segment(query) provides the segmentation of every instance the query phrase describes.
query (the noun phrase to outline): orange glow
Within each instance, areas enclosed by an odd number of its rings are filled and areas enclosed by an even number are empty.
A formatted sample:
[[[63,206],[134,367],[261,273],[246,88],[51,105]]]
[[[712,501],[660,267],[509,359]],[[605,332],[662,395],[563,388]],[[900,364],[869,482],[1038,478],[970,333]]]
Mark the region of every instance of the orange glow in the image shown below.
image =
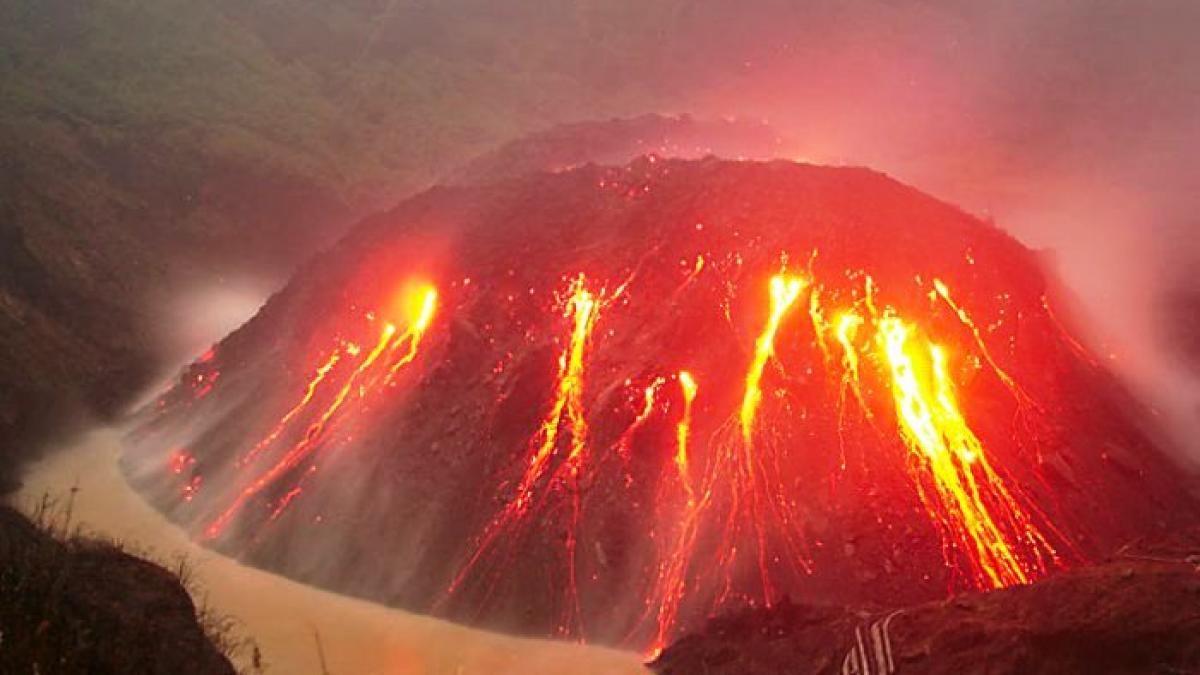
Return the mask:
[[[389,381],[405,366],[415,358],[422,339],[432,321],[434,315],[436,311],[438,295],[435,288],[429,286],[423,288],[420,292],[420,300],[419,309],[412,317],[407,333],[393,344],[393,350],[403,343],[407,341],[409,350],[391,366],[388,377]]]
[[[773,354],[775,335],[784,316],[793,305],[806,285],[806,280],[800,277],[780,274],[773,277],[770,281],[770,309],[766,325],[756,342],[754,358],[746,376],[746,385],[740,411],[740,420],[743,439],[750,444],[756,414],[762,399],[761,380],[766,363]]]
[[[878,339],[888,367],[901,437],[920,461],[917,466],[928,474],[916,476],[919,493],[932,519],[968,559],[976,585],[995,588],[1030,582],[1031,576],[1045,571],[1040,566],[1041,555],[1032,563],[1024,563],[1014,548],[1018,540],[1030,542],[1052,556],[1053,552],[987,461],[983,446],[960,411],[951,379],[947,371],[945,349],[918,336],[915,327],[890,314],[878,322]]]
[[[342,357],[340,350],[334,350],[327,360],[317,370],[313,378],[309,381],[304,394],[299,402],[283,416],[269,434],[256,444],[239,462],[243,465],[252,462],[266,448],[276,441],[286,429],[293,418],[301,412],[311,401],[318,387]],[[357,355],[357,347],[351,355]]]
[[[418,330],[426,329],[433,316],[437,301],[437,289],[430,283],[418,280],[410,280],[402,285],[391,297],[390,304],[383,309],[380,318],[394,323],[407,325]]]
[[[415,358],[421,339],[430,326],[436,309],[437,291],[431,285],[421,284],[415,297],[417,302],[415,311],[407,315],[408,325],[405,331],[399,334],[395,323],[385,323],[374,347],[347,376],[329,403],[308,424],[299,440],[280,455],[274,464],[253,479],[205,530],[206,538],[217,538],[247,501],[278,480],[314,453],[325,440],[329,428],[339,422],[348,403],[362,399],[384,376],[389,380],[397,371]],[[240,464],[248,464],[279,440],[309,407],[318,389],[342,358],[358,358],[360,352],[354,344],[344,343],[343,349],[334,351],[309,382],[300,401],[280,419],[270,432],[245,455]],[[299,492],[298,486],[292,488],[271,517],[275,519]],[[394,356],[405,343],[408,348],[398,360]]]
[[[983,357],[999,378],[1021,403],[1031,402],[1030,398],[1007,372],[996,363],[983,339],[981,332],[965,310],[958,305],[951,297],[949,287],[939,279],[935,278],[933,282],[936,292],[955,313],[962,323],[970,330]]]
[[[697,385],[691,374],[687,371],[680,371],[678,377],[684,399],[684,412],[676,428],[677,446],[675,458],[676,465],[682,482],[689,496],[689,501],[694,501],[694,496],[688,470],[688,441],[690,430],[692,405],[697,392]]]
[[[574,487],[585,459],[588,430],[583,403],[585,363],[595,325],[602,303],[601,298],[587,288],[585,276],[580,275],[570,284],[568,300],[564,303],[563,317],[571,323],[569,343],[559,357],[554,400],[530,442],[531,455],[514,497],[486,529],[474,551],[447,589],[447,596],[453,594],[466,579],[482,557],[496,542],[500,534],[520,521],[536,503],[536,488],[549,469],[550,462],[559,445],[560,429],[565,425],[570,435],[568,454],[554,473],[572,486],[572,523],[565,542],[568,568],[568,594],[571,600],[571,611],[559,626],[559,633],[569,634],[581,621],[575,575],[575,526],[579,517],[579,493]]]

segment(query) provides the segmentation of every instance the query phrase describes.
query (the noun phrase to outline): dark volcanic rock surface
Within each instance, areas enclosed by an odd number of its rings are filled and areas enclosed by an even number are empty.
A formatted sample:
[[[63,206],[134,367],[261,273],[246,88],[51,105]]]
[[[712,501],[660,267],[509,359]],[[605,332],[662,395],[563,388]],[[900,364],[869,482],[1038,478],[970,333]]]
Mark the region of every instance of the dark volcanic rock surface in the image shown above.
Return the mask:
[[[779,675],[801,673],[813,675],[870,674],[930,675],[984,673],[994,675],[1179,674],[1200,672],[1200,540],[1193,535],[1172,541],[1129,547],[1107,562],[1062,573],[1028,586],[896,609],[815,607],[786,602],[772,609],[748,611],[713,619],[703,629],[672,644],[651,666],[662,675]]]
[[[144,415],[126,465],[135,484],[160,508],[199,535],[235,503],[235,516],[213,544],[250,562],[342,591],[509,630],[546,634],[557,630],[566,585],[564,559],[573,495],[579,494],[577,575],[589,639],[620,643],[643,614],[656,546],[680,517],[657,497],[674,474],[671,456],[681,402],[673,386],[623,466],[616,447],[637,414],[642,386],[687,368],[701,384],[692,426],[694,466],[703,468],[726,447],[712,441],[735,420],[750,357],[766,311],[766,280],[782,266],[814,275],[830,313],[862,300],[863,274],[871,275],[879,297],[951,347],[964,412],[1006,485],[1020,491],[1035,523],[1054,541],[1065,567],[1105,556],[1134,536],[1196,521],[1196,504],[1182,478],[1143,427],[1146,411],[1071,342],[1045,308],[1048,281],[1035,254],[988,223],[873,171],[791,163],[641,159],[621,168],[586,167],[476,185],[434,188],[363,222],[334,249],[309,263],[258,315],[185,373],[175,389]],[[864,394],[876,411],[872,423],[839,412],[839,370],[823,361],[804,307],[784,321],[762,408],[782,480],[772,487],[790,503],[812,572],[798,572],[797,553],[771,534],[765,566],[780,580],[777,590],[811,602],[909,604],[935,600],[965,586],[961,554],[943,543],[912,483],[913,456],[900,441],[878,354],[864,341]],[[447,602],[442,597],[497,512],[512,500],[549,399],[568,328],[557,297],[581,273],[595,292],[627,284],[620,298],[601,309],[587,363],[582,403],[588,425],[586,478],[578,491],[550,478],[538,482],[538,508],[517,532],[505,532],[475,575]],[[306,446],[305,431],[341,385],[322,384],[312,407],[249,467],[237,464],[293,407],[339,339],[361,344],[357,364],[379,335],[366,316],[393,304],[398,289],[416,277],[440,289],[439,311],[417,357],[390,392],[350,396],[330,434]],[[723,544],[716,525],[698,536],[696,579],[679,612],[681,626],[700,625],[720,584],[709,563]],[[930,296],[932,278],[944,278],[1029,399],[1018,398],[984,363],[960,317]],[[741,600],[760,593],[755,566],[745,562],[730,571]],[[300,459],[260,482],[260,477],[298,446]],[[353,368],[344,364],[331,377],[340,384]],[[551,463],[565,459],[566,433]]]

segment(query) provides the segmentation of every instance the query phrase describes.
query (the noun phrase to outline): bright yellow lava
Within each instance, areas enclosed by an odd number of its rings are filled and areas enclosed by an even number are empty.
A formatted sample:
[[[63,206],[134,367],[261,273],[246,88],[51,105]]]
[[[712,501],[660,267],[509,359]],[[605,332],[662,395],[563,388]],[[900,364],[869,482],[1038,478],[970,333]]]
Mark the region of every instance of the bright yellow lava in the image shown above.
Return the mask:
[[[871,418],[871,413],[861,390],[858,353],[855,348],[854,343],[858,330],[864,324],[864,319],[853,311],[846,311],[839,315],[836,321],[835,334],[838,342],[841,346],[843,351],[842,365],[843,369],[843,387],[851,388],[865,415]]]
[[[998,523],[994,510],[1025,529],[1028,534],[1034,534],[1026,516],[986,461],[982,445],[961,412],[947,368],[945,352],[941,347],[918,336],[914,327],[894,315],[886,315],[878,321],[878,339],[890,371],[891,385],[901,437],[929,472],[936,499],[919,486],[922,499],[933,520],[964,547],[977,583],[995,588],[1029,582],[1030,576]]]
[[[675,460],[682,482],[691,502],[694,498],[688,468],[688,440],[690,432],[692,406],[697,392],[697,385],[692,375],[687,371],[680,371],[678,377],[683,396],[684,408],[682,416],[676,427],[677,437],[677,447]]]
[[[752,436],[754,421],[762,399],[761,380],[766,363],[774,352],[775,335],[784,316],[796,302],[808,282],[802,277],[779,274],[770,279],[770,310],[767,323],[756,342],[755,355],[747,374],[745,391],[740,411],[740,421],[743,439],[749,444]]]
[[[410,318],[410,324],[405,334],[398,340],[393,343],[393,350],[404,342],[408,342],[408,351],[393,364],[389,372],[389,379],[395,376],[398,371],[413,360],[416,355],[423,337],[431,323],[437,307],[438,295],[436,288],[429,286],[424,286],[420,292],[420,302],[417,310]]]
[[[559,357],[554,401],[531,440],[532,453],[515,497],[500,520],[506,522],[523,514],[532,504],[534,497],[534,486],[547,470],[558,444],[560,429],[565,418],[571,434],[571,444],[566,466],[571,467],[576,465],[585,448],[587,432],[586,420],[583,407],[584,363],[600,304],[596,295],[587,289],[585,278],[581,275],[572,282],[569,290],[570,294],[563,311],[564,318],[571,319],[572,329],[569,344]]]

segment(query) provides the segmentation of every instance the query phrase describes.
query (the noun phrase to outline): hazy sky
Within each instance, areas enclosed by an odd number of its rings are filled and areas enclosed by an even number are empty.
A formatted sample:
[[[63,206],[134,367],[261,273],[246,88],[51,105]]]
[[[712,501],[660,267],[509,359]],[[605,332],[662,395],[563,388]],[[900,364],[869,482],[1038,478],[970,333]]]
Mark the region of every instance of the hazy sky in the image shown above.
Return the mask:
[[[1022,0],[1001,2],[812,2],[697,3],[677,18],[681,30],[666,38],[695,78],[684,108],[713,114],[762,116],[794,140],[798,158],[873,166],[995,221],[1030,245],[1055,249],[1065,280],[1079,294],[1090,314],[1092,342],[1165,414],[1195,458],[1200,456],[1195,425],[1200,415],[1200,386],[1170,354],[1168,322],[1197,319],[1162,314],[1161,298],[1168,287],[1200,288],[1190,264],[1200,261],[1200,174],[1195,167],[1200,147],[1200,2],[1155,0]]]
[[[1088,309],[1088,340],[1162,412],[1195,458],[1200,454],[1200,391],[1194,368],[1182,368],[1166,339],[1172,323],[1190,318],[1161,312],[1168,288],[1200,289],[1191,265],[1200,261],[1200,195],[1195,164],[1200,153],[1200,5],[1196,0],[1032,0],[921,2],[873,0],[669,0],[644,1],[456,0],[343,0],[345,6],[373,18],[368,44],[354,44],[357,65],[369,56],[425,49],[444,54],[449,50],[491,63],[517,47],[549,54],[537,67],[521,61],[548,101],[579,94],[624,96],[635,105],[641,99],[618,92],[648,91],[658,110],[628,110],[766,119],[791,141],[787,155],[822,163],[848,163],[874,167],[988,218],[1034,247],[1054,249],[1064,278]],[[480,92],[463,91],[464,101],[486,105]]]

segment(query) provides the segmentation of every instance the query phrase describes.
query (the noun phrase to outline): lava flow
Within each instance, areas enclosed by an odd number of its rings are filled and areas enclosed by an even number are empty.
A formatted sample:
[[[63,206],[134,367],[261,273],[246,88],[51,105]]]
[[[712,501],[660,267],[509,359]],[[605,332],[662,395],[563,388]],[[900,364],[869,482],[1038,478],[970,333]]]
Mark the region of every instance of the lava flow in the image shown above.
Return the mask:
[[[961,414],[947,368],[945,350],[941,346],[919,340],[915,328],[896,316],[885,316],[878,321],[878,339],[886,357],[901,435],[917,457],[913,463],[914,483],[934,522],[941,528],[946,546],[956,546],[965,553],[977,586],[997,588],[1024,583],[1045,572],[1046,560],[1056,560],[1057,554],[992,468],[981,443]],[[1018,540],[1026,544],[1033,556],[1024,562],[1017,550]]]
[[[767,361],[774,353],[775,336],[783,317],[796,301],[806,282],[803,278],[779,275],[772,278],[770,282],[770,310],[767,322],[755,345],[754,358],[746,378],[745,390],[740,410],[740,426],[743,439],[747,448],[751,446],[756,414],[762,399],[761,381]]]
[[[347,375],[331,400],[314,415],[310,415],[302,436],[292,445],[283,451],[272,465],[257,475],[211,523],[204,532],[207,538],[217,538],[246,502],[288,473],[318,450],[325,441],[330,427],[347,417],[340,413],[347,402],[360,402],[383,380],[388,384],[398,370],[412,361],[433,318],[437,303],[437,290],[427,285],[418,291],[419,304],[416,312],[410,316],[406,330],[398,335],[397,325],[385,321],[375,346]],[[259,441],[241,461],[242,466],[250,464],[288,432],[300,421],[326,377],[343,356],[353,359],[360,351],[357,346],[348,343],[339,347],[316,371],[299,402],[285,414],[266,437]],[[284,497],[272,513],[272,520],[300,493],[300,487],[298,483]],[[394,357],[403,344],[408,348],[398,359]]]
[[[483,186],[433,190],[371,221],[302,274],[252,321],[187,370],[133,437],[146,469],[130,479],[170,514],[228,552],[332,588],[499,629],[656,650],[722,611],[792,599],[825,603],[901,605],[944,599],[948,593],[1025,584],[1089,558],[1109,555],[1131,538],[1197,510],[1136,419],[1126,394],[1052,315],[1038,257],[988,224],[868,170],[714,160],[649,160],[622,168],[584,167]],[[396,270],[437,269],[438,287],[395,278]]]
[[[569,635],[581,619],[578,602],[575,558],[580,502],[578,483],[585,459],[588,430],[583,403],[585,360],[599,312],[605,299],[603,290],[598,295],[587,288],[585,276],[580,275],[571,283],[563,310],[563,318],[570,322],[571,330],[567,346],[559,356],[554,399],[529,445],[530,453],[527,466],[512,499],[481,536],[475,552],[455,578],[446,593],[452,595],[474,569],[480,558],[497,544],[497,538],[510,529],[520,527],[522,521],[536,505],[540,488],[550,489],[558,482],[571,496],[571,524],[564,543],[568,583],[567,591],[570,610],[558,628],[560,634]],[[552,472],[551,464],[559,448],[560,436],[565,427],[568,437],[566,454]],[[547,473],[552,473],[550,485],[542,485]],[[653,399],[652,389],[646,393],[648,407]]]
[[[768,361],[775,353],[775,339],[783,318],[797,301],[809,281],[800,277],[781,274],[772,277],[769,284],[770,300],[767,322],[755,343],[754,356],[745,380],[745,387],[739,414],[741,445],[724,454],[733,456],[734,470],[732,503],[729,513],[723,565],[730,570],[738,549],[735,539],[743,523],[739,505],[748,501],[748,518],[754,530],[763,602],[768,605],[772,602],[775,592],[769,571],[767,534],[768,520],[767,508],[778,509],[780,503],[786,503],[786,497],[778,494],[778,481],[768,478],[763,460],[755,450],[755,427],[757,415],[763,399],[762,384],[763,371]],[[791,531],[791,523],[783,522],[784,538],[792,542],[795,533]],[[804,556],[794,548],[790,553],[795,563],[806,564]]]
[[[676,425],[676,443],[675,462],[679,485],[683,487],[684,500],[674,539],[668,538],[668,545],[662,552],[655,574],[654,585],[646,608],[655,614],[655,628],[653,640],[647,650],[648,655],[655,656],[666,646],[667,640],[675,626],[679,607],[687,592],[687,573],[692,557],[702,511],[707,507],[712,494],[709,486],[698,496],[689,468],[688,446],[690,438],[693,403],[698,392],[698,385],[689,371],[680,371],[677,376],[683,398],[683,413]],[[665,501],[665,496],[660,493],[659,502]]]

